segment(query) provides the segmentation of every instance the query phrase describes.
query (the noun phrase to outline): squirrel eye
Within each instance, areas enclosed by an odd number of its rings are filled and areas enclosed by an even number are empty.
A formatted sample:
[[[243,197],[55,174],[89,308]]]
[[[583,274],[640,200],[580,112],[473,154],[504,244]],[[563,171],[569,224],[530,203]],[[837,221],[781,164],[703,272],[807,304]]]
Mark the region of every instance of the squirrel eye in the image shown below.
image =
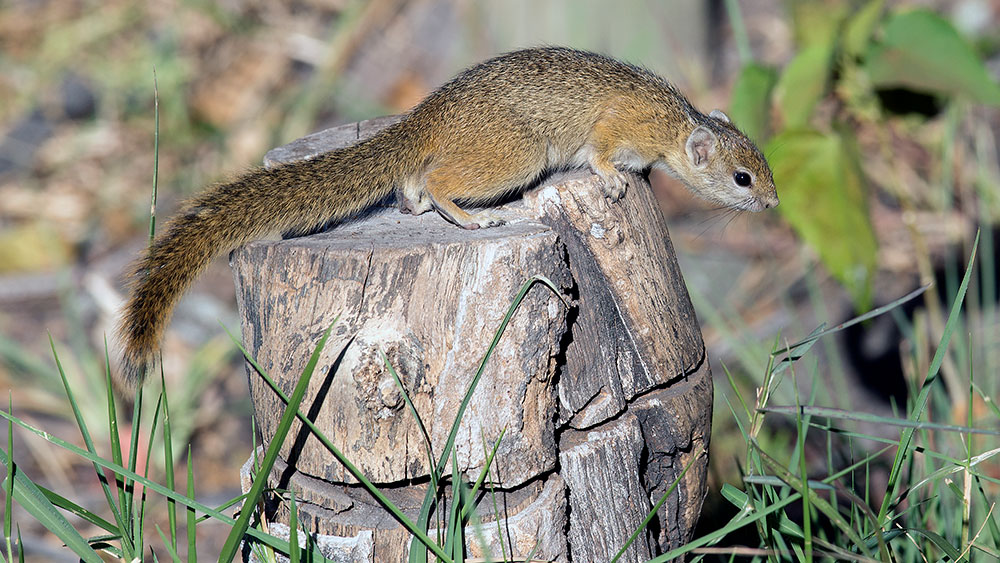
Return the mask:
[[[752,179],[750,175],[746,172],[741,171],[737,171],[733,177],[736,184],[742,187],[747,187],[751,185]]]

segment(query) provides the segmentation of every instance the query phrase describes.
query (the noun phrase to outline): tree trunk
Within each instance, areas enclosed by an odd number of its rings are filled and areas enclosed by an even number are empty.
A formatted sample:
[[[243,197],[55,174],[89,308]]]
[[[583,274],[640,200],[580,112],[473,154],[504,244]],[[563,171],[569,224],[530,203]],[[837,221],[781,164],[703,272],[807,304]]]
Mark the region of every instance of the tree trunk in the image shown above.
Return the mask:
[[[460,424],[454,447],[459,469],[467,482],[476,480],[494,443],[502,435],[479,506],[482,541],[469,531],[468,555],[501,559],[499,528],[507,558],[525,557],[533,548],[535,560],[606,561],[620,549],[689,462],[694,463],[646,530],[625,554],[624,561],[644,560],[690,539],[705,495],[712,384],[699,329],[661,215],[646,181],[633,174],[624,200],[609,203],[590,174],[575,172],[555,177],[501,209],[508,225],[465,232],[430,212],[416,217],[381,208],[321,234],[287,240],[253,242],[231,255],[247,349],[287,393],[291,391],[324,329],[334,326],[302,408],[349,459],[414,521],[429,480],[428,444],[380,354],[393,366],[425,427],[433,456],[440,456],[465,393],[520,286],[535,275],[553,282],[560,295],[538,282],[531,287],[490,358]],[[402,561],[411,537],[308,431],[294,426],[271,478],[281,488],[295,487],[301,523],[324,539],[339,560]],[[389,123],[392,118],[339,127],[313,135],[267,154],[268,166],[354,143]],[[265,440],[273,435],[284,405],[251,368],[247,367],[256,419]],[[287,510],[279,505],[275,518],[287,520]]]

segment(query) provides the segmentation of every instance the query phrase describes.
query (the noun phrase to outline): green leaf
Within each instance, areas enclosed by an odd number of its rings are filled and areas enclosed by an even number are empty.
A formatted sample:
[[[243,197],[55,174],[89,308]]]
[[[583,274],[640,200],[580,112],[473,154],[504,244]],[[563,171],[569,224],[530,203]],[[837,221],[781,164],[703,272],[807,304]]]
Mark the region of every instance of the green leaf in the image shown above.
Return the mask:
[[[851,292],[857,309],[866,309],[870,306],[872,276],[876,261],[877,243],[867,210],[866,196],[857,154],[848,139],[837,133],[825,134],[809,131],[789,131],[773,139],[767,146],[776,184],[783,200],[778,209],[798,233],[818,254],[824,265]]]
[[[836,2],[797,1],[785,3],[791,16],[795,43],[800,49],[805,50],[817,45],[832,45],[841,32],[842,22],[851,9],[850,2]]]
[[[854,57],[860,57],[866,52],[870,44],[874,31],[882,16],[885,0],[872,0],[847,20],[841,41],[842,49],[848,55]]]
[[[833,42],[813,45],[799,52],[786,67],[774,89],[775,101],[785,129],[793,129],[806,127],[814,107],[825,94],[832,66]]]
[[[986,104],[1000,105],[1000,85],[993,81],[981,60],[950,23],[932,12],[924,10],[914,10],[893,16],[885,25],[882,40],[872,45],[866,57],[865,67],[875,87],[899,87],[963,97]]]
[[[729,110],[731,118],[747,136],[755,141],[760,142],[766,139],[770,114],[770,94],[777,80],[777,73],[773,68],[755,63],[751,63],[744,66],[733,89]]]

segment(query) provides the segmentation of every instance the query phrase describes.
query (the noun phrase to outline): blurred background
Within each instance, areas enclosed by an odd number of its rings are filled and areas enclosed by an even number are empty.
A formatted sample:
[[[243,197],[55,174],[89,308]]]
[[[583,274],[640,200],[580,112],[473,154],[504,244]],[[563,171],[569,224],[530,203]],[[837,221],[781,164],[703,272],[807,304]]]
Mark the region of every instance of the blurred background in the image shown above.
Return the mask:
[[[665,178],[653,178],[699,316],[717,383],[709,514],[725,510],[717,492],[723,482],[738,480],[736,453],[743,445],[726,402],[732,391],[726,368],[743,394],[752,398],[773,347],[802,338],[821,323],[835,324],[933,281],[934,288],[901,310],[823,341],[799,370],[800,392],[816,394],[818,404],[884,414],[901,407],[923,379],[979,226],[984,230],[968,313],[943,371],[950,402],[935,406],[940,421],[962,423],[987,407],[981,396],[997,397],[997,288],[993,225],[1000,211],[996,137],[1000,129],[1000,0],[934,0],[898,2],[744,0],[736,1],[573,0],[482,2],[467,0],[134,1],[10,0],[0,2],[0,389],[9,389],[15,414],[65,439],[78,441],[53,356],[54,349],[97,435],[105,418],[104,348],[123,296],[122,272],[147,242],[154,163],[158,168],[157,215],[161,223],[185,196],[260,163],[266,150],[326,127],[406,110],[461,68],[513,48],[549,44],[595,50],[651,68],[674,81],[702,111],[721,107],[761,143],[774,168],[782,203],[776,212],[736,215],[714,211]],[[201,501],[216,505],[238,494],[238,469],[251,452],[250,412],[241,357],[219,324],[239,332],[232,279],[225,260],[219,260],[182,302],[164,343],[163,356],[178,443],[191,443]],[[89,464],[18,432],[13,453],[27,473],[87,507],[104,501]],[[28,548],[54,557],[47,533],[26,518],[19,521]],[[972,370],[981,378],[982,394],[949,382]],[[159,151],[156,159],[154,87],[159,111]],[[790,439],[779,426],[769,437],[777,443]]]

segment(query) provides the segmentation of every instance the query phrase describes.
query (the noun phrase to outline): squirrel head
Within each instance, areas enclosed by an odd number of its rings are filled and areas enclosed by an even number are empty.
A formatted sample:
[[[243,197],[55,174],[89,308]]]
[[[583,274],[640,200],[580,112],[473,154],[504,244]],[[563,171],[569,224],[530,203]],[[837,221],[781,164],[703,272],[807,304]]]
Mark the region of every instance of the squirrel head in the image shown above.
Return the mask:
[[[714,110],[700,121],[686,137],[684,155],[678,155],[668,163],[673,174],[686,183],[693,192],[706,199],[728,207],[756,212],[777,206],[779,202],[771,170],[765,158],[756,145],[732,124],[727,115],[718,110]]]

